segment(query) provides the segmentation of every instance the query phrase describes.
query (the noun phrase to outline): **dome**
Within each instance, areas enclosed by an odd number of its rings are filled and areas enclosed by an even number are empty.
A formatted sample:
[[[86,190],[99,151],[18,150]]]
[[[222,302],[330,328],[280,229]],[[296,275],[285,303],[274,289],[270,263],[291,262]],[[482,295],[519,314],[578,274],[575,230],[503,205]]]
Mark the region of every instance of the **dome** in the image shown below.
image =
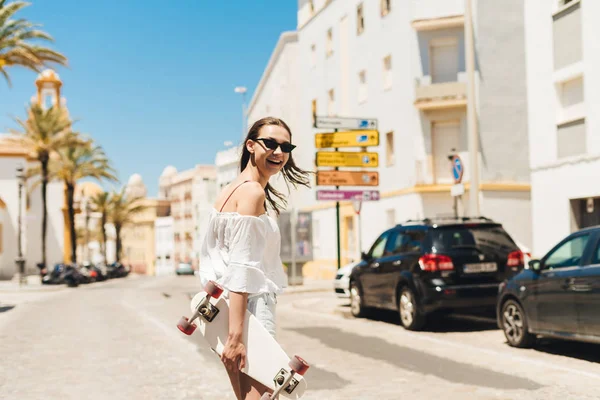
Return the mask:
[[[76,186],[76,191],[75,196],[80,198],[82,197],[92,197],[98,194],[103,192],[103,189],[97,184],[93,182],[82,182]]]
[[[128,186],[140,186],[144,185],[143,180],[140,174],[134,173],[136,174],[131,175],[131,176],[128,181]]]
[[[177,174],[177,170],[174,166],[168,165],[170,166],[166,166],[161,175],[161,177],[171,177]]]
[[[53,86],[61,86],[62,82],[58,74],[54,70],[50,69],[46,69],[39,74],[36,80],[36,84],[39,86],[44,86],[48,85],[52,87]]]

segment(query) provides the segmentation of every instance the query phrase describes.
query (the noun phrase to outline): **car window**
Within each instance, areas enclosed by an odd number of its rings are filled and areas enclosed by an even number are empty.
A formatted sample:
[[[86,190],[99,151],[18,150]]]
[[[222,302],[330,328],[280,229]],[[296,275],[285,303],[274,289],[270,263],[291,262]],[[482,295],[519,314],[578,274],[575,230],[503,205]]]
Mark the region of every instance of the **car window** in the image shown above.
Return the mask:
[[[388,235],[389,237],[389,232],[385,232],[376,240],[371,249],[369,254],[373,258],[379,258],[383,256],[384,251],[387,241]]]
[[[395,231],[390,234],[388,239],[384,254],[386,256],[388,256],[403,253],[406,243],[409,238],[400,231]]]
[[[432,246],[436,252],[442,252],[470,248],[478,248],[485,251],[504,256],[513,251],[518,250],[518,247],[509,235],[505,231],[501,226],[477,226],[473,227],[463,226],[458,227],[449,227],[431,230]]]
[[[551,252],[547,257],[544,263],[544,267],[554,269],[575,266],[579,265],[584,251],[590,235],[582,235],[573,238],[567,241]]]
[[[592,256],[592,264],[600,264],[600,240]]]
[[[425,231],[410,230],[405,231],[394,231],[390,236],[385,251],[385,255],[391,255],[421,251],[423,242],[425,235]]]

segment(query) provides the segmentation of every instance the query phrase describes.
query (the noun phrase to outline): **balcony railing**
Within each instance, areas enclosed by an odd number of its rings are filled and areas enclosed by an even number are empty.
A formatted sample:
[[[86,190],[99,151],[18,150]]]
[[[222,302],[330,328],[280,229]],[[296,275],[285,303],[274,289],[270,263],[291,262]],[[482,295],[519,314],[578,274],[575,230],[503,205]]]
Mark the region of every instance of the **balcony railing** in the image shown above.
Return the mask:
[[[465,74],[461,72],[457,74],[457,81],[452,82],[432,83],[431,76],[425,76],[417,79],[415,91],[415,106],[420,109],[424,110],[445,108],[460,107],[466,106],[467,94],[467,85],[465,81]]]

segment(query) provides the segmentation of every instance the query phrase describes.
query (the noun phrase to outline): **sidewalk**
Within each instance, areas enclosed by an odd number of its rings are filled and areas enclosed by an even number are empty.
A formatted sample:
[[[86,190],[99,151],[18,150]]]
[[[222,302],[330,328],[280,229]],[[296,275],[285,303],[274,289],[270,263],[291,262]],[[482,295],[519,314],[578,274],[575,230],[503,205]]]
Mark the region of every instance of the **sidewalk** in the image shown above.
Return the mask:
[[[22,292],[41,291],[48,292],[52,291],[56,291],[64,289],[65,285],[42,285],[41,280],[39,275],[27,275],[27,284],[20,285],[19,283],[18,276],[15,275],[14,279],[8,280],[0,280],[0,292]]]
[[[325,280],[305,278],[303,280],[303,284],[299,285],[289,286],[284,289],[284,294],[291,294],[313,292],[322,292],[331,291],[333,294],[334,288],[334,284],[333,280]]]

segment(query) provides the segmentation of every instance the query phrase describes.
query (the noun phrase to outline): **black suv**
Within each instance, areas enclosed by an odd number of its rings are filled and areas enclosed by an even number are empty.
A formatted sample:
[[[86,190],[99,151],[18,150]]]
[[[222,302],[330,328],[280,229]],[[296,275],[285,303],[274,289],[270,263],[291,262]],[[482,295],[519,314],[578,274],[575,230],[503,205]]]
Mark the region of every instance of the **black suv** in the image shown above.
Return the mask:
[[[600,343],[600,226],[582,229],[566,237],[553,248],[540,260],[529,261],[529,268],[501,285],[498,301],[498,325],[504,332],[508,344],[514,347],[528,347],[534,344],[536,335],[579,341]]]
[[[350,279],[351,313],[357,317],[365,316],[369,308],[381,308],[399,311],[402,325],[408,330],[419,330],[425,323],[427,315],[439,310],[494,308],[496,304],[499,284],[523,269],[524,256],[520,249],[499,223],[484,217],[477,218],[427,219],[416,221],[408,221],[384,232],[374,243],[368,253],[363,253],[361,262],[353,268]]]

